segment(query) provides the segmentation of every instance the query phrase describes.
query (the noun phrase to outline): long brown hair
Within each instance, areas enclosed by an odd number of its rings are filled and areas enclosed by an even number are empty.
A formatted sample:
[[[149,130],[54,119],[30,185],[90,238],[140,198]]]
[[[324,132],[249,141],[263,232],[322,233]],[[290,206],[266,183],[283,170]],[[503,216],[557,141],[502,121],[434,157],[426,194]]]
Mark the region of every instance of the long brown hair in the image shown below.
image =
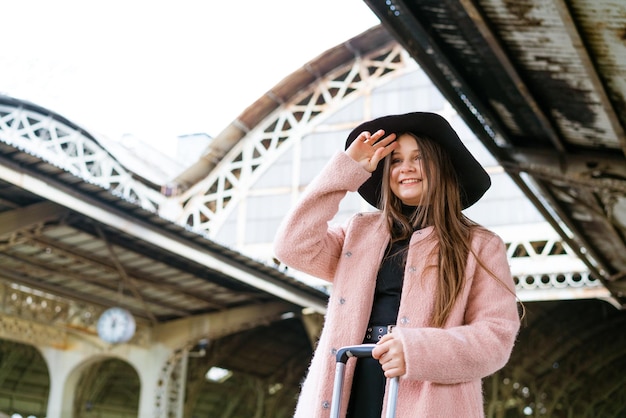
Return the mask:
[[[437,142],[425,137],[419,137],[411,133],[406,133],[415,138],[421,154],[423,171],[428,183],[427,189],[415,211],[408,217],[403,214],[401,200],[391,191],[389,178],[391,155],[385,157],[381,198],[383,211],[392,234],[392,242],[410,238],[414,230],[433,225],[438,242],[437,251],[438,280],[435,307],[431,322],[433,327],[443,327],[465,284],[465,272],[468,255],[471,250],[471,230],[480,226],[463,215],[459,185],[455,170],[448,154]]]

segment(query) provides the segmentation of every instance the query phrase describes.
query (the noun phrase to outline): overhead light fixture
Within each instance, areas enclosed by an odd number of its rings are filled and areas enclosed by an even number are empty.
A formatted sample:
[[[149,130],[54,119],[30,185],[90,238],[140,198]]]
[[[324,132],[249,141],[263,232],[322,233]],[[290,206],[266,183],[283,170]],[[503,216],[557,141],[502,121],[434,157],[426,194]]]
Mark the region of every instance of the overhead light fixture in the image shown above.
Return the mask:
[[[268,393],[271,395],[273,395],[280,391],[283,387],[283,384],[281,383],[275,383],[271,385],[270,385],[268,389]]]
[[[207,372],[205,376],[207,380],[218,383],[222,383],[229,379],[233,374],[230,370],[214,366],[210,368]]]
[[[294,312],[285,312],[280,316],[282,320],[285,320],[294,318],[296,316]]]

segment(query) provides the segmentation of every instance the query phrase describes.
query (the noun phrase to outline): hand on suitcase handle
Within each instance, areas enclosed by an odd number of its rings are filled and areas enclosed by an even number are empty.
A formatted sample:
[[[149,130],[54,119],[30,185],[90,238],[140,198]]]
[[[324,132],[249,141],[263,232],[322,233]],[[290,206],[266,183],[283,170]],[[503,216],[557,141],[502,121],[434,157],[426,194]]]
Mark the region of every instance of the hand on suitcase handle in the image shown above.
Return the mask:
[[[401,376],[406,373],[406,364],[405,360],[404,347],[401,340],[397,338],[392,334],[386,334],[375,346],[372,351],[372,357],[380,362],[386,377],[391,378]]]
[[[401,343],[394,356],[394,359],[385,361],[382,358],[388,351],[378,357],[373,355],[374,349],[379,346],[388,342],[391,338],[385,335],[379,344],[366,344],[342,347],[336,352],[336,361],[346,364],[348,359],[352,357],[359,358],[375,358],[380,362],[385,372],[386,377],[390,378],[400,376],[406,373],[406,367],[404,358],[404,354]]]
[[[363,345],[347,346],[343,347],[337,350],[336,357],[336,367],[330,414],[330,418],[338,418],[340,411],[341,397],[343,386],[344,372],[348,359],[352,357],[359,358],[365,358],[372,357],[372,352],[377,344],[361,344]],[[390,418],[395,417],[399,381],[397,376],[390,379],[387,409],[385,417]]]

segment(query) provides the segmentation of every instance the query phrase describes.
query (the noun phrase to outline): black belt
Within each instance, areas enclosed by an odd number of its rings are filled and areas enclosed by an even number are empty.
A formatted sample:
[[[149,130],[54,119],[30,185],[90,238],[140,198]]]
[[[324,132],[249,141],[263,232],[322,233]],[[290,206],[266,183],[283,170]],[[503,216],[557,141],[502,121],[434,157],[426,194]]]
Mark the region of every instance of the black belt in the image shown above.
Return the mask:
[[[391,325],[371,325],[367,328],[365,337],[363,343],[376,343],[394,327]]]

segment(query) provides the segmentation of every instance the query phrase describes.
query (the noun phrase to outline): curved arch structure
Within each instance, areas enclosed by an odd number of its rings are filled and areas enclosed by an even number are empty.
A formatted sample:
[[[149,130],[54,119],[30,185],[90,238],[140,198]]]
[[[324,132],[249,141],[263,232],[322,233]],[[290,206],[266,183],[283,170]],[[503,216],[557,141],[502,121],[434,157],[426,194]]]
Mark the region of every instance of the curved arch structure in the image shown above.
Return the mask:
[[[98,141],[94,136],[77,125],[57,114],[34,104],[0,95],[0,141],[7,143],[53,164],[86,181],[108,190],[120,198],[139,205],[143,208],[154,212],[164,200],[164,196],[137,179],[133,173],[122,166]]]
[[[293,96],[286,101],[275,98],[277,106],[255,126],[250,128],[232,147],[225,155],[221,156],[214,151],[220,147],[220,137],[210,146],[209,157],[219,161],[205,178],[199,181],[177,198],[181,205],[180,212],[174,218],[174,222],[187,224],[193,229],[213,237],[237,202],[245,197],[246,193],[263,172],[274,163],[282,151],[300,140],[309,133],[326,117],[360,96],[387,82],[389,78],[397,77],[417,68],[397,43],[389,39],[373,50],[359,50],[343,46],[354,55],[345,61],[325,74],[317,74],[313,83],[304,87],[303,91],[292,91]],[[366,34],[382,41],[385,39],[379,27]],[[298,73],[291,77],[298,78]]]

